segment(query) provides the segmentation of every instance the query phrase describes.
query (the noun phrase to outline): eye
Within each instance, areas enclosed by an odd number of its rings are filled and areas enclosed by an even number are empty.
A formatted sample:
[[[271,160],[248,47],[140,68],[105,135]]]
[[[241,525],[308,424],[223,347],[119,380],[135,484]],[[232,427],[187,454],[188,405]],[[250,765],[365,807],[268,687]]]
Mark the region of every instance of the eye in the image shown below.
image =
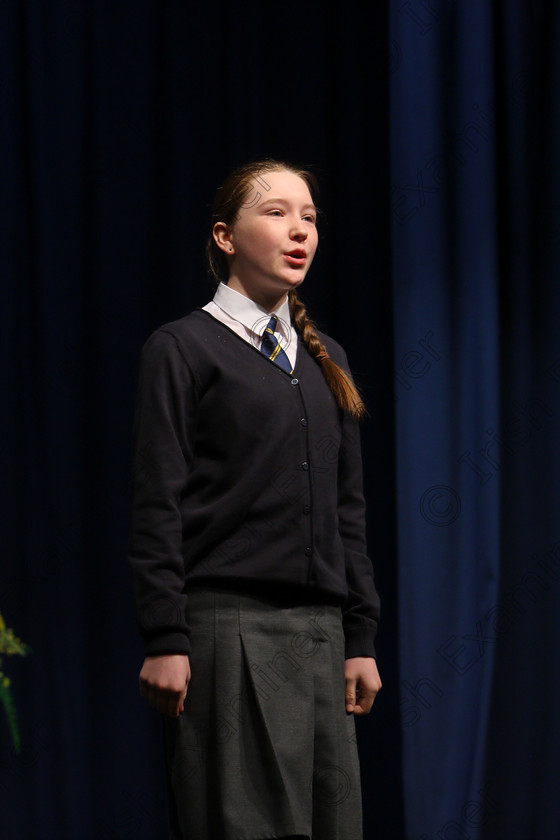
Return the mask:
[[[271,215],[276,214],[281,215],[281,213],[282,211],[278,209],[274,209],[269,211],[268,211],[267,215]]]
[[[303,217],[303,218],[313,224],[315,224],[316,220],[315,216],[313,214],[309,214]]]

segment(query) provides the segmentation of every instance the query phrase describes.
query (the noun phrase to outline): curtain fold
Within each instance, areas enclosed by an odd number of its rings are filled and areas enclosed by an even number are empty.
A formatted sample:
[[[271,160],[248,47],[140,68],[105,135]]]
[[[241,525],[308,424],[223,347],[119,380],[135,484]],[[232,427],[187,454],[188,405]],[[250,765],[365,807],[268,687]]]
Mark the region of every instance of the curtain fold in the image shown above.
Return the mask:
[[[558,114],[556,59],[550,45],[559,22],[547,4],[425,3],[391,4],[391,38],[399,61],[391,76],[391,151],[395,349],[398,361],[396,428],[399,608],[404,798],[408,838],[491,838],[495,840],[544,840],[557,834],[557,805],[544,805],[543,791],[557,774],[549,759],[558,744],[558,727],[553,725],[549,678],[557,665],[549,661],[546,677],[536,663],[559,631],[552,609],[556,523],[545,511],[557,505],[558,394],[550,367],[559,352],[556,211],[550,188],[558,169],[557,153],[551,145]],[[530,557],[544,557],[540,577]]]

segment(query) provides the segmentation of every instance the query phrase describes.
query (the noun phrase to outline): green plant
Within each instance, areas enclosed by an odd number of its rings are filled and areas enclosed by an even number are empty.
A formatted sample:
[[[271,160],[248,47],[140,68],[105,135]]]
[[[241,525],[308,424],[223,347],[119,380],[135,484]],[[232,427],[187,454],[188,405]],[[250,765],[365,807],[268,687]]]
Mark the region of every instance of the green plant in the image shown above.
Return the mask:
[[[16,752],[20,751],[20,740],[14,701],[10,690],[11,682],[9,678],[3,673],[2,666],[2,658],[0,658],[0,699],[5,710],[9,727]],[[30,648],[14,635],[14,631],[6,627],[4,620],[0,613],[0,654],[25,656],[30,652]]]

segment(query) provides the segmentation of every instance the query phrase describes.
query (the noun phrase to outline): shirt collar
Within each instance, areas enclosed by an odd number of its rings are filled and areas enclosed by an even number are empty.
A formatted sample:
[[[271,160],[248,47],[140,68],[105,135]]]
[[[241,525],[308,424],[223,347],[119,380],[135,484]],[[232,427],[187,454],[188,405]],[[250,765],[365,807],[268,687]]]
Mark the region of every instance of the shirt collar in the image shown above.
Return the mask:
[[[290,338],[290,329],[291,319],[288,298],[273,312],[268,312],[254,301],[221,282],[218,286],[213,299],[215,304],[235,320],[240,322],[255,335],[261,336],[272,315],[276,315],[278,319],[276,331],[288,339]]]

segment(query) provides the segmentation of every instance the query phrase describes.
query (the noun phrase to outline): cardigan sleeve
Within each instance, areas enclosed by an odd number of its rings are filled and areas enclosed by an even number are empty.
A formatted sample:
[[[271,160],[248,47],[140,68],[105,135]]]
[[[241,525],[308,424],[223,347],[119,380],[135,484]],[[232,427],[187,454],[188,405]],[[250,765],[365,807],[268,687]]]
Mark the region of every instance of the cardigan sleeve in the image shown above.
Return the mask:
[[[380,614],[380,600],[375,587],[372,563],[367,553],[366,540],[366,507],[363,491],[363,472],[359,423],[344,411],[342,423],[342,435],[338,469],[338,509],[339,531],[344,548],[348,595],[343,608],[343,624],[345,636],[345,658],[360,656],[376,656],[374,642]],[[345,353],[341,367],[349,371]]]
[[[150,336],[142,349],[139,368],[133,429],[130,522],[128,545],[128,562],[132,573],[136,618],[144,642],[145,656],[171,653],[190,654],[189,629],[186,618],[185,571],[182,550],[182,524],[180,502],[188,478],[188,466],[192,456],[192,428],[196,391],[194,378],[176,338],[164,329],[158,329]]]

